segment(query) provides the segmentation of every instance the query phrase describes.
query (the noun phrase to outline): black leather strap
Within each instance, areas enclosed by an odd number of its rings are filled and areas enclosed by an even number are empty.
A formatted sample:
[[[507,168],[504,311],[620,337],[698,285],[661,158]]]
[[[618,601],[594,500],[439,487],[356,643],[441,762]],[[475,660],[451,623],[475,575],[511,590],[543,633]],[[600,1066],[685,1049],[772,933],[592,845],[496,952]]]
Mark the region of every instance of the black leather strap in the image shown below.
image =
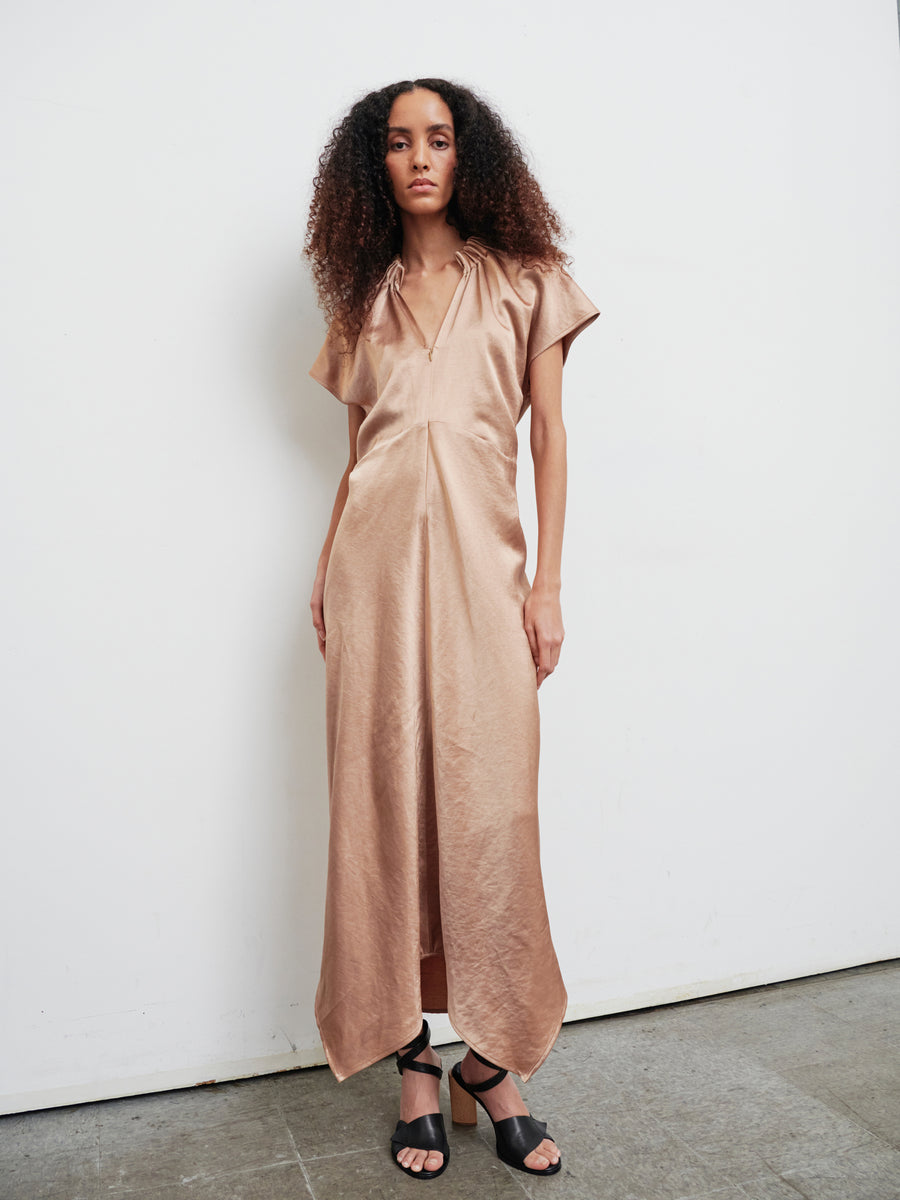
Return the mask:
[[[470,1048],[472,1054],[479,1062],[496,1071],[495,1075],[484,1081],[479,1083],[471,1083],[465,1082],[465,1087],[471,1092],[476,1093],[480,1093],[491,1089],[497,1085],[505,1078],[508,1073],[506,1069],[497,1068],[495,1064],[491,1062]]]
[[[499,1070],[496,1064],[487,1059],[474,1050],[470,1048],[470,1051],[477,1060],[484,1065],[495,1070]]]
[[[402,1074],[404,1070],[411,1070],[417,1072],[430,1074],[441,1078],[443,1073],[441,1068],[427,1063],[422,1063],[415,1061],[406,1062],[403,1058],[398,1061],[398,1071]]]
[[[398,1072],[402,1075],[404,1069],[434,1075],[441,1079],[442,1069],[429,1063],[423,1063],[415,1061],[416,1057],[428,1047],[430,1039],[430,1032],[427,1022],[423,1020],[422,1030],[408,1047],[403,1047],[403,1053],[397,1050],[396,1055]]]
[[[425,1115],[408,1122],[398,1121],[396,1129],[390,1140],[395,1156],[404,1148],[419,1149],[440,1152],[446,1157],[449,1153],[449,1145],[447,1141],[442,1115],[438,1113]]]
[[[520,1165],[526,1156],[538,1147],[546,1136],[546,1122],[537,1120],[531,1116],[519,1115],[499,1120],[495,1125],[498,1157],[512,1165]]]

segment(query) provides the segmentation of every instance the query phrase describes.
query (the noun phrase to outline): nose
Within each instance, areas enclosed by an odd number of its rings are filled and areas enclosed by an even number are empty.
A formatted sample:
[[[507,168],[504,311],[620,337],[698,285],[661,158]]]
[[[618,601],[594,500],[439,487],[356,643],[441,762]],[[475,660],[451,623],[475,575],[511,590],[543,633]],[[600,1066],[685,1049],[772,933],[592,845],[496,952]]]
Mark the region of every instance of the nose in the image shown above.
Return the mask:
[[[412,169],[415,171],[426,171],[430,169],[430,164],[428,160],[427,142],[423,140],[413,148],[412,163]]]

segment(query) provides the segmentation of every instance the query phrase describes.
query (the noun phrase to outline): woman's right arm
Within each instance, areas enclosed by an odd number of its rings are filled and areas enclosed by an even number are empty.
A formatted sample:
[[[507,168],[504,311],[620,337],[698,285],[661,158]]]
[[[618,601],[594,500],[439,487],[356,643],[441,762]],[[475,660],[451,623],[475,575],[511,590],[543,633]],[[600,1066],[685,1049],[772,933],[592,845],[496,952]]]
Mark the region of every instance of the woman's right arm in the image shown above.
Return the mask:
[[[320,652],[325,658],[326,634],[323,612],[323,598],[326,573],[335,534],[347,499],[349,483],[349,476],[357,462],[357,435],[366,414],[364,408],[351,403],[348,407],[348,422],[350,449],[348,463],[339,484],[328,531],[318,564],[310,605],[313,624],[317,632]]]

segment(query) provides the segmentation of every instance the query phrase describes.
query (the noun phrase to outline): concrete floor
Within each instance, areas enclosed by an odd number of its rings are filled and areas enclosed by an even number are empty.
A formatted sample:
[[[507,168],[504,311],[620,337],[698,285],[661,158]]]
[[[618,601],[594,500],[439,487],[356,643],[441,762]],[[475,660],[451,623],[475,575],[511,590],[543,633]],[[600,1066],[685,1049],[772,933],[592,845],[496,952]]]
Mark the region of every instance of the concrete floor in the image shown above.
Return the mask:
[[[397,1118],[398,1076],[390,1059],[338,1086],[325,1068],[0,1118],[0,1199],[11,1200],[387,1200],[396,1197],[466,1200],[522,1200],[540,1197],[572,1200],[900,1200],[900,959],[713,998],[566,1025],[546,1065],[522,1090],[534,1114],[547,1120],[563,1151],[563,1171],[549,1179],[536,1179],[503,1167],[494,1155],[490,1125],[482,1113],[477,1131],[450,1126],[446,1077],[441,1094],[452,1154],[447,1172],[435,1181],[408,1180],[390,1161],[387,1143]],[[458,1046],[442,1050],[446,1068],[460,1055]]]

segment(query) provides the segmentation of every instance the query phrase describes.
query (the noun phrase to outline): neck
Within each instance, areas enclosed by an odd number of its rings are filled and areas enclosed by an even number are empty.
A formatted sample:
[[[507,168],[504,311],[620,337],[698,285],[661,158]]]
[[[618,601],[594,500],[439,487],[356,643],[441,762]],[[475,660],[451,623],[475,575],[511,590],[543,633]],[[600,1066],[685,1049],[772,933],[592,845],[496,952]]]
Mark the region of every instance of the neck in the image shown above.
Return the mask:
[[[445,214],[439,213],[425,217],[401,213],[403,235],[401,257],[404,268],[408,271],[427,273],[442,269],[465,243],[457,230],[446,223]]]

